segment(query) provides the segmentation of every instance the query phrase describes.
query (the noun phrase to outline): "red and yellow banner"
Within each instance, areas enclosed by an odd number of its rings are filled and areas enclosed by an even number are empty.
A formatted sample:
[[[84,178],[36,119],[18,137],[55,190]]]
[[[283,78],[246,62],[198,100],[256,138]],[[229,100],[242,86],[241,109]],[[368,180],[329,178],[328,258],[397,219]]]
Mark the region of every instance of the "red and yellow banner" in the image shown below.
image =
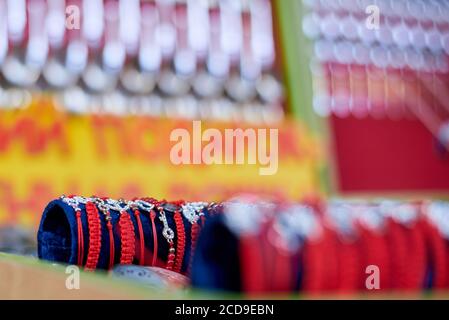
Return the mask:
[[[259,165],[247,164],[217,165],[193,164],[174,165],[170,160],[170,151],[175,142],[170,141],[170,133],[177,128],[192,130],[192,121],[130,116],[126,117],[104,116],[75,116],[56,111],[51,102],[40,99],[25,109],[0,111],[0,224],[21,224],[27,226],[36,226],[42,211],[48,201],[62,194],[77,194],[132,198],[138,196],[152,196],[158,198],[215,201],[222,200],[239,193],[257,193],[291,199],[298,199],[306,195],[317,192],[319,184],[317,170],[322,160],[319,145],[299,123],[287,121],[278,128],[279,165],[276,174],[267,176],[259,175]],[[246,127],[236,124],[203,122],[202,130],[215,127],[221,131],[227,128]]]

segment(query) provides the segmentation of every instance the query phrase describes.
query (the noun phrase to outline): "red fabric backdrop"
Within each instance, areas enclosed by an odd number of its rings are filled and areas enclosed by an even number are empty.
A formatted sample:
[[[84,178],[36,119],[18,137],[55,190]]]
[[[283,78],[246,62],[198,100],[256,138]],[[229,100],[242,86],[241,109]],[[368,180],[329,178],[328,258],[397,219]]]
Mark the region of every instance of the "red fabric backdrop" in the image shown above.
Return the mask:
[[[449,153],[438,147],[436,141],[418,120],[401,120],[395,121],[387,119],[378,120],[373,118],[359,119],[352,117],[342,119],[334,116],[331,118],[332,136],[336,157],[339,189],[343,192],[366,191],[443,191],[449,193]]]

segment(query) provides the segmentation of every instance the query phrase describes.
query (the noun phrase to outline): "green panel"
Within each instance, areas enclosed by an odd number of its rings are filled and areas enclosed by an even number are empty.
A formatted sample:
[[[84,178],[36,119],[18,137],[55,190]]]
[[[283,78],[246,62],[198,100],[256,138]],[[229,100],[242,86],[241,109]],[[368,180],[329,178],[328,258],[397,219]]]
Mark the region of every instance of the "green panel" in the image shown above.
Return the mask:
[[[328,146],[329,142],[328,135],[328,129],[326,120],[319,117],[313,112],[313,92],[312,77],[310,69],[310,63],[312,55],[312,49],[311,44],[302,32],[302,18],[305,12],[305,9],[301,0],[274,0],[274,6],[276,13],[277,21],[277,25],[280,37],[282,56],[284,81],[286,85],[289,108],[293,116],[300,121],[319,139],[323,142],[323,145]],[[322,163],[317,175],[321,185],[321,190],[327,195],[332,188],[331,170],[328,163]]]
[[[310,129],[317,130],[317,120],[312,111],[312,81],[309,68],[310,56],[310,45],[306,40],[302,32],[301,19],[303,12],[302,2],[298,0],[275,0],[274,3],[278,21],[278,28],[280,33],[283,67],[284,80],[286,84],[290,110],[296,118],[301,119]]]

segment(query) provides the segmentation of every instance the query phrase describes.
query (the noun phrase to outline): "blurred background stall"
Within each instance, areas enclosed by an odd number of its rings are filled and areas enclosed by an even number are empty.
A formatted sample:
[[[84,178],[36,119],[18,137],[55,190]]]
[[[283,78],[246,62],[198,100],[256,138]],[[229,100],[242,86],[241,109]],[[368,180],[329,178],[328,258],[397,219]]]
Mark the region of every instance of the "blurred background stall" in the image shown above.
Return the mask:
[[[313,79],[313,109],[319,115],[327,119],[334,158],[337,190],[344,193],[419,194],[447,194],[449,186],[449,103],[448,94],[449,52],[448,15],[449,5],[448,1],[394,0],[363,1],[344,0],[340,1],[304,1],[304,15],[302,21],[302,31],[312,43],[310,68]]]
[[[317,174],[325,165],[319,140],[309,129],[308,120],[295,117],[295,101],[290,101],[285,87],[288,64],[283,63],[283,56],[287,54],[286,42],[294,40],[295,33],[281,25],[283,8],[281,4],[267,0],[247,1],[214,1],[62,0],[0,0],[1,27],[0,134],[0,224],[16,224],[35,228],[46,201],[62,194],[106,195],[119,198],[151,195],[160,198],[198,200],[221,200],[238,193],[249,192],[293,199],[320,192],[321,179]],[[279,128],[279,171],[273,176],[259,176],[257,165],[173,165],[170,161],[170,132],[177,128],[191,129],[193,119],[202,120],[202,128]],[[300,84],[292,82],[289,87],[297,86],[301,92]]]
[[[93,195],[117,198],[150,197],[194,201],[221,201],[237,195],[249,193],[270,199],[298,201],[318,197],[325,199],[351,197],[361,201],[375,197],[393,197],[403,199],[448,199],[449,189],[449,1],[399,0],[25,0],[0,0],[0,251],[33,255],[35,233],[43,209],[49,201],[63,194]],[[267,176],[260,175],[258,164],[175,165],[170,160],[170,132],[183,127],[193,135],[192,120],[202,120],[202,129],[215,128],[222,132],[227,128],[274,128],[279,130],[279,160],[277,173]]]

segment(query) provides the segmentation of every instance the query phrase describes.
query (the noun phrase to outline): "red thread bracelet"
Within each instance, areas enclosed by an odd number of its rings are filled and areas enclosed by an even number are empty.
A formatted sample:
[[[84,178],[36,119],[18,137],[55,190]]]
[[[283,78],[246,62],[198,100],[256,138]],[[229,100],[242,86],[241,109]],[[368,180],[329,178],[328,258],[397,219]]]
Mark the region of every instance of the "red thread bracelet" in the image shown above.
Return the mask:
[[[339,281],[338,286],[338,290],[345,293],[352,292],[358,289],[358,286],[360,278],[360,269],[359,252],[358,242],[353,239],[343,239],[339,238],[337,243],[338,261],[339,273],[338,271]]]
[[[86,265],[86,270],[94,270],[97,265],[100,253],[101,247],[101,222],[97,208],[94,203],[90,201],[86,203],[86,209],[88,221],[89,237],[89,245],[87,258]]]
[[[82,222],[81,217],[81,209],[78,208],[74,211],[76,211],[77,226],[78,246],[78,253],[77,262],[78,266],[82,266],[83,264],[84,244],[84,239]]]
[[[121,211],[120,214],[119,224],[120,228],[121,247],[121,251],[120,264],[132,264],[134,258],[135,252],[135,234],[134,227],[129,214],[125,211]]]
[[[139,263],[141,266],[145,265],[145,242],[143,229],[142,224],[140,217],[140,212],[136,207],[134,210],[134,215],[136,219],[138,227],[139,235],[140,250]]]
[[[155,220],[156,214],[153,209],[152,211],[151,209],[150,216],[151,221],[152,225],[153,241],[153,256],[151,265],[154,266],[156,265],[158,254],[158,241],[157,232],[155,224]]]
[[[270,284],[267,290],[274,292],[291,292],[293,283],[292,262],[292,257],[291,253],[284,249],[277,247],[270,239],[270,232],[275,232],[269,227],[264,234],[265,236],[260,243],[264,244],[263,251],[267,253],[264,260],[264,265],[270,266],[270,268],[266,267],[265,270],[270,270],[265,273],[265,278],[268,278]],[[280,241],[287,241],[285,238]],[[282,235],[274,235],[278,237]]]
[[[103,199],[97,199],[98,203],[98,206],[103,213],[105,217],[106,222],[106,226],[108,230],[109,242],[109,260],[108,269],[112,269],[114,265],[115,261],[115,243],[114,239],[113,226],[111,221],[112,219],[109,209],[105,206],[104,201]]]
[[[391,274],[390,259],[388,247],[388,242],[386,238],[386,232],[382,232],[381,230],[374,230],[363,225],[359,225],[360,243],[359,245],[361,262],[361,270],[364,274],[359,284],[358,289],[364,290],[368,289],[365,282],[366,278],[365,270],[368,266],[373,265],[378,267],[380,271],[380,290],[387,290],[391,288]]]
[[[427,264],[427,260],[425,244],[425,240],[424,236],[423,231],[422,221],[418,218],[414,223],[414,225],[406,231],[408,250],[407,249],[408,255],[406,273],[406,289],[415,290],[420,290],[423,288],[426,271]]]
[[[169,248],[167,260],[166,267],[166,269],[171,270],[173,270],[173,268],[176,256],[175,253],[176,253],[173,242],[172,240],[170,243],[169,241]]]
[[[328,253],[328,236],[329,230],[323,227],[320,235],[316,238],[310,238],[305,240],[302,250],[302,268],[303,266],[302,284],[301,288],[305,293],[314,294],[320,293],[325,289],[326,275],[326,256]]]
[[[154,210],[150,210],[150,217],[152,229],[153,239],[153,254],[151,264],[151,266],[156,266],[158,259],[158,239],[156,226],[155,221],[157,214]],[[155,207],[158,208],[160,202],[153,198],[146,197],[140,199],[151,204]]]
[[[337,236],[336,232],[333,228],[329,228],[327,232],[325,232],[325,236],[327,237],[327,241],[325,243],[325,252],[328,252],[325,256],[325,275],[326,279],[324,287],[324,291],[336,291],[338,287],[338,276],[340,269],[338,263],[338,249]]]
[[[391,281],[392,289],[403,289],[407,287],[406,273],[407,251],[407,242],[402,226],[391,218],[388,218],[388,241],[390,245],[389,248],[391,260]]]
[[[74,209],[77,223],[77,238],[78,242],[77,251],[77,263],[78,267],[83,265],[84,251],[84,238],[82,222],[81,217],[81,212],[82,212],[78,205],[78,201],[74,199],[75,195],[70,195],[66,197],[69,199],[70,203],[66,202],[67,203]],[[61,197],[64,199],[64,196]]]
[[[267,288],[265,281],[265,277],[266,275],[264,269],[263,258],[260,246],[259,247],[260,242],[257,236],[253,235],[242,235],[239,242],[240,261],[241,279],[242,283],[241,283],[243,292],[251,294],[265,292]]]
[[[185,247],[185,229],[181,214],[180,214],[179,210],[175,210],[174,219],[177,231],[177,243],[175,252],[175,256],[173,266],[174,271],[180,272],[182,266],[182,262],[184,257]],[[169,203],[177,207],[181,207],[185,204],[185,200],[179,200],[174,202]]]
[[[169,227],[163,205],[167,204],[166,200],[162,200],[157,204],[157,208],[158,210],[160,215],[159,216],[160,221],[163,223],[163,229],[162,234],[167,241],[169,245],[169,249],[168,251],[166,264],[165,268],[168,270],[173,270],[174,265],[176,256],[176,249],[174,248],[173,237],[174,239],[174,234],[173,230]]]
[[[114,265],[115,255],[115,247],[113,231],[112,224],[110,220],[111,219],[107,219],[107,225],[109,236],[109,246],[110,250],[109,257],[109,269],[112,269]]]
[[[176,258],[174,266],[174,271],[179,272],[180,272],[182,267],[182,263],[184,258],[186,239],[185,234],[185,228],[182,216],[178,210],[175,213],[174,218],[176,225],[177,235],[177,239]]]
[[[311,235],[305,239],[301,254],[302,258],[302,279],[301,290],[308,294],[315,295],[329,289],[328,276],[328,272],[332,273],[334,277],[337,273],[337,266],[336,259],[332,259],[330,255],[335,252],[335,248],[332,248],[333,238],[333,231],[328,227],[324,225],[325,211],[326,211],[325,204],[315,199],[308,199],[302,203],[310,207],[311,207],[316,214],[317,221],[320,228],[317,234]],[[333,261],[334,265],[329,265]]]
[[[292,288],[293,283],[292,278],[292,271],[291,256],[285,252],[283,253],[273,247],[274,255],[274,259],[271,261],[274,265],[273,280],[273,285],[271,288],[272,291],[279,292],[290,292]]]

